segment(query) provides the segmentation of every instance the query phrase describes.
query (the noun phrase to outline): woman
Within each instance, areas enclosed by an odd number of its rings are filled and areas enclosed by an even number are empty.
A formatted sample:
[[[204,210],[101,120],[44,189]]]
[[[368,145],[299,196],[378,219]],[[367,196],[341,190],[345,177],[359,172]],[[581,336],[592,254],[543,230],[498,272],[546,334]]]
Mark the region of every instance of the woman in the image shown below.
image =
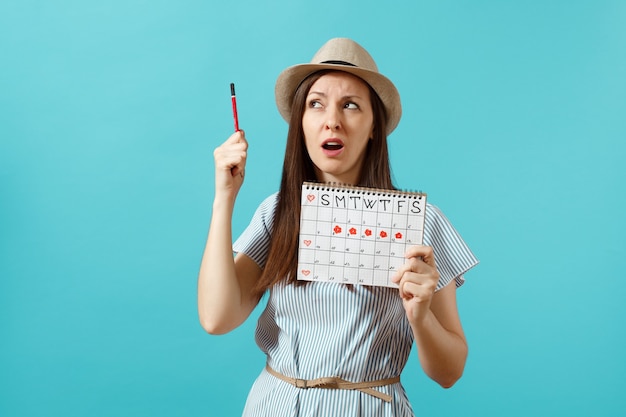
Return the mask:
[[[379,72],[372,58],[360,45],[348,39],[330,39],[308,63],[291,67],[282,72],[276,83],[276,98],[279,111],[290,122],[280,191],[266,199],[257,210],[249,226],[232,246],[231,225],[235,199],[244,179],[247,145],[244,132],[237,132],[215,150],[216,186],[210,230],[200,270],[198,286],[198,307],[201,324],[211,334],[227,333],[246,320],[265,292],[269,290],[268,304],[258,321],[256,341],[267,356],[267,363],[251,390],[244,411],[245,416],[290,416],[355,415],[412,416],[413,412],[399,378],[415,340],[421,366],[427,375],[444,387],[451,387],[462,374],[467,354],[467,345],[456,307],[456,288],[464,282],[463,274],[477,263],[476,258],[436,206],[427,205],[424,245],[411,247],[406,254],[406,261],[393,278],[399,289],[320,282],[298,283],[296,276],[301,185],[305,181],[332,182],[370,187],[393,188],[387,148],[387,136],[398,124],[401,113],[400,98],[395,86]]]

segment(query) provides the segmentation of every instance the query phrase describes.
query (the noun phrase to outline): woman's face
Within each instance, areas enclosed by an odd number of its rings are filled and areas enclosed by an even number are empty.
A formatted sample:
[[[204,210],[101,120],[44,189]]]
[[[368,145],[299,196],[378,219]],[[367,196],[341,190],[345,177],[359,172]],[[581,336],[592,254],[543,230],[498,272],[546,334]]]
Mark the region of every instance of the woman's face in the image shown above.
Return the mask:
[[[347,184],[358,184],[367,145],[373,134],[373,115],[369,89],[366,83],[357,77],[343,72],[332,72],[322,76],[312,85],[307,96],[302,122],[306,148],[315,168],[317,179],[323,182],[335,182]]]

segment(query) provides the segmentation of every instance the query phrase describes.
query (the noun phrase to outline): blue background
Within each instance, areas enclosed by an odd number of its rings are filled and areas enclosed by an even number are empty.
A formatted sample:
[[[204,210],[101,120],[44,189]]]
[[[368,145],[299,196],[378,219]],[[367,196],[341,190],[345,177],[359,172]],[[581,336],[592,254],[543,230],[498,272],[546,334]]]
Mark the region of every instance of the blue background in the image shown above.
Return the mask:
[[[401,91],[405,115],[389,142],[397,186],[422,190],[446,213],[482,261],[459,292],[459,307],[471,350],[464,377],[451,390],[443,390],[423,375],[414,353],[402,377],[417,415],[522,416],[612,416],[625,407],[624,380],[626,230],[623,211],[626,174],[626,1],[558,1],[266,1],[54,1],[10,0],[0,3],[0,416],[239,416],[250,386],[265,362],[252,336],[260,307],[242,327],[225,336],[208,336],[197,323],[196,278],[210,217],[213,188],[213,149],[232,133],[229,82],[236,82],[241,127],[246,130],[250,145],[246,182],[238,201],[233,226],[235,235],[242,231],[259,202],[278,187],[287,127],[275,108],[273,90],[277,73],[291,64],[306,62],[329,37],[348,36],[363,44]]]

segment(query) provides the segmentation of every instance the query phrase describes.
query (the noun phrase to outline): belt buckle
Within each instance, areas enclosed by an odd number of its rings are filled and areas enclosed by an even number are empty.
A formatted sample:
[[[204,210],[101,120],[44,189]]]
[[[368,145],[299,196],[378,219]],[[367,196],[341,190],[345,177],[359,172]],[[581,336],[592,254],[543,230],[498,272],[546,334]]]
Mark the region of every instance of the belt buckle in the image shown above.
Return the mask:
[[[303,379],[295,379],[294,382],[294,386],[297,388],[304,389],[308,389],[309,387],[307,384],[307,380]]]

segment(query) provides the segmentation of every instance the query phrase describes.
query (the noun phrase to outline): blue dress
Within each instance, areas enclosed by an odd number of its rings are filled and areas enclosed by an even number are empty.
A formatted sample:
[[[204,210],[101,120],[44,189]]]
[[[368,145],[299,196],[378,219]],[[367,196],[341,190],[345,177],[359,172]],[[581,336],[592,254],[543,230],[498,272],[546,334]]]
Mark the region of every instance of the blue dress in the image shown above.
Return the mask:
[[[309,282],[305,285],[289,285],[281,282],[270,288],[267,306],[259,318],[256,333],[256,343],[267,356],[267,364],[279,373],[293,378],[306,379],[334,376],[350,381],[357,382],[385,379],[400,375],[408,359],[413,341],[413,335],[397,289],[323,282]],[[361,391],[317,388],[303,389],[295,387],[273,376],[263,369],[250,391],[243,415],[247,417],[362,416],[408,417],[415,415],[400,382],[374,389],[393,397],[389,403]],[[433,247],[440,278],[437,290],[454,280],[457,286],[463,285],[463,274],[478,263],[474,255],[438,208],[427,204],[424,243]],[[273,194],[261,203],[250,224],[234,244],[233,249],[250,257],[261,267],[265,266],[278,194]]]

